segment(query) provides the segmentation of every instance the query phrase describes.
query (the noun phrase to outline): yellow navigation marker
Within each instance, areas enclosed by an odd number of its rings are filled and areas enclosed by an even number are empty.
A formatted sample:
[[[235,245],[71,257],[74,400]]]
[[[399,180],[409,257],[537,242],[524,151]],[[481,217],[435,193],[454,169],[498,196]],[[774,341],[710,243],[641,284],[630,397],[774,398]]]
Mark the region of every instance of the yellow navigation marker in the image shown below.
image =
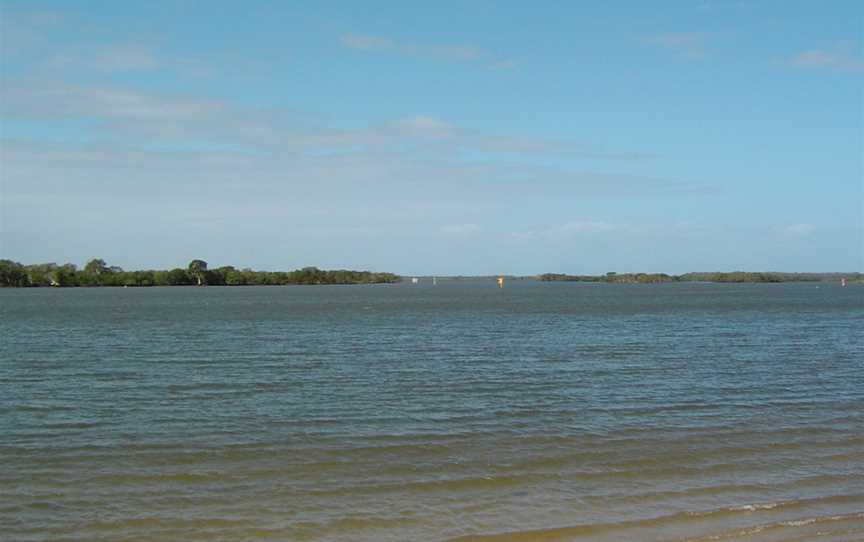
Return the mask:
[[[499,288],[503,288],[504,284],[504,278],[505,277],[501,276],[497,278],[497,283],[499,287]]]

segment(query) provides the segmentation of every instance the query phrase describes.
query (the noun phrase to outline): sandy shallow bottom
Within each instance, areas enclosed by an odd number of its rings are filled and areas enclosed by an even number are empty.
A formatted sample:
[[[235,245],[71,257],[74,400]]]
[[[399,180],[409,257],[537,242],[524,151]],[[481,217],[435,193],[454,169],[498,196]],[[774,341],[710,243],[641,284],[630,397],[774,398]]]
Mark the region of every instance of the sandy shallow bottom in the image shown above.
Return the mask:
[[[454,538],[450,542],[520,542],[543,541],[578,541],[607,542],[625,540],[636,540],[648,542],[705,542],[709,541],[788,542],[817,540],[822,541],[853,541],[864,540],[864,512],[855,512],[818,516],[806,516],[799,513],[782,513],[783,505],[751,506],[731,510],[697,513],[687,513],[641,521],[579,526],[467,536]],[[769,515],[766,510],[777,510]]]

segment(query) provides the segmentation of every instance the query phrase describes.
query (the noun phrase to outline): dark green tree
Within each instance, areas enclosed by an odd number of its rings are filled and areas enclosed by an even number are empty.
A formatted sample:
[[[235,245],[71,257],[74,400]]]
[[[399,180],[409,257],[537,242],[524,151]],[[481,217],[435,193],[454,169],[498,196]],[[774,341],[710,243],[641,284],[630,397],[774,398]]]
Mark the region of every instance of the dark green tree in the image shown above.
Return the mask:
[[[103,259],[91,259],[85,266],[83,270],[83,276],[81,281],[83,285],[101,285],[105,276],[111,273],[111,269]]]
[[[104,260],[100,259],[92,259],[85,265],[84,270],[85,273],[92,276],[98,276],[104,273],[110,272],[109,268]]]
[[[9,260],[0,260],[0,287],[22,287],[29,286],[30,284],[27,272],[22,264]]]
[[[51,286],[59,286],[63,287],[68,286],[73,286],[77,285],[76,275],[77,271],[75,264],[65,264],[56,268],[49,274]]]
[[[196,259],[191,261],[188,266],[188,271],[191,277],[196,281],[198,286],[206,284],[207,261],[205,261]]]

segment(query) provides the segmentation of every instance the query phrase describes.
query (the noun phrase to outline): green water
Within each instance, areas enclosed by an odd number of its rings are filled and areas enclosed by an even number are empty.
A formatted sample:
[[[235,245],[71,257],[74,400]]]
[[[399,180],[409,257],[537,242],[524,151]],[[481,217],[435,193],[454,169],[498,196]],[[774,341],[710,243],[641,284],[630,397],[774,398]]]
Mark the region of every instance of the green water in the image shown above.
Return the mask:
[[[723,284],[613,285],[511,281],[501,290],[493,282],[441,281],[436,285],[198,288],[0,290],[0,520],[6,540],[371,540],[446,540],[462,536],[507,533],[501,540],[698,540],[713,536],[757,540],[820,540],[864,540],[864,287],[827,284]]]

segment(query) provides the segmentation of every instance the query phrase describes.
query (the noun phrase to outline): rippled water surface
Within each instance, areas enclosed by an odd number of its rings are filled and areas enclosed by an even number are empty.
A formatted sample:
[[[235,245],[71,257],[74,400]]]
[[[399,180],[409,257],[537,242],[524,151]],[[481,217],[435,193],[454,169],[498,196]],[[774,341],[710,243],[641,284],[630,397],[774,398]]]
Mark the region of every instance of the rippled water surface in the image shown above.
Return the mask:
[[[0,290],[0,538],[11,540],[310,540],[314,541],[491,540],[864,540],[864,287],[827,284],[711,284],[611,285],[512,281],[499,290],[493,282],[439,281],[439,285],[111,289]]]

